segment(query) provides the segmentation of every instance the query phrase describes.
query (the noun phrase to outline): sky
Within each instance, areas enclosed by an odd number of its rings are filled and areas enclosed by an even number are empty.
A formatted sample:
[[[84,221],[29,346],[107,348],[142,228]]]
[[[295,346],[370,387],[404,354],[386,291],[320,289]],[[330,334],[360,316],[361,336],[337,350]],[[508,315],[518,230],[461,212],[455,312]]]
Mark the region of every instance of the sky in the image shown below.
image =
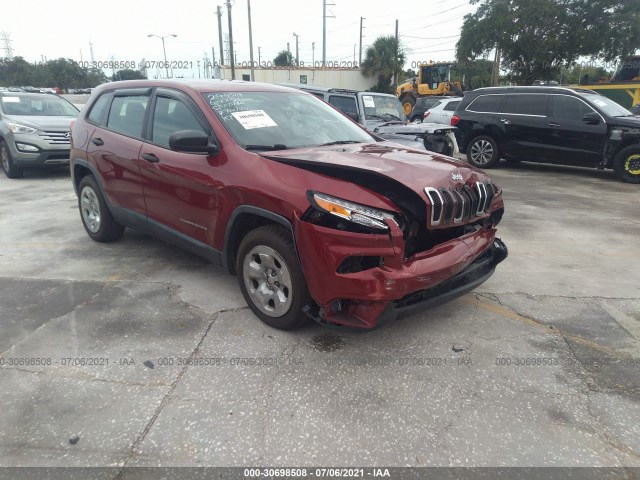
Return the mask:
[[[91,0],[29,0],[28,10],[19,2],[4,0],[0,20],[0,31],[9,34],[13,54],[32,62],[63,57],[86,62],[91,60],[90,42],[93,46],[93,60],[99,63],[113,59],[120,62],[163,61],[162,40],[147,35],[178,35],[165,40],[167,61],[188,65],[183,75],[197,75],[197,61],[203,62],[205,55],[210,62],[213,48],[219,62],[218,20],[215,7],[222,6],[222,37],[229,32],[226,0],[181,0],[177,2],[162,2],[147,0],[114,0],[99,3]],[[395,2],[391,0],[327,0],[327,61],[350,62],[358,59],[360,17],[363,17],[363,59],[366,47],[381,35],[395,35],[395,21],[399,21],[399,34],[407,56],[406,68],[410,68],[414,62],[453,60],[464,16],[477,8],[466,0],[423,0],[416,2]],[[298,33],[299,60],[307,65],[322,60],[323,0],[251,0],[251,12],[254,61],[272,61],[279,52],[287,49],[287,42],[294,57],[296,38],[292,33]],[[249,62],[248,0],[231,1],[232,25],[236,62]],[[0,41],[0,56],[5,56],[4,42]]]

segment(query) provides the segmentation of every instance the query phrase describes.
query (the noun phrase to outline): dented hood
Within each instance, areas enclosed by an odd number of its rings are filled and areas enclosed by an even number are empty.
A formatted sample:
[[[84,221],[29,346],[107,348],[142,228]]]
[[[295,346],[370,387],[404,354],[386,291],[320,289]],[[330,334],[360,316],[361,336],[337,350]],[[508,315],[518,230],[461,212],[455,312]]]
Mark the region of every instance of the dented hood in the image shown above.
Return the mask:
[[[308,166],[321,171],[324,165],[329,170],[341,169],[352,172],[349,179],[355,183],[361,184],[357,176],[358,171],[378,174],[392,179],[418,193],[421,198],[425,198],[424,187],[446,187],[479,181],[485,181],[488,177],[480,171],[460,161],[425,151],[419,151],[405,148],[389,142],[379,142],[377,143],[345,145],[263,153],[264,157],[277,161],[303,167]]]

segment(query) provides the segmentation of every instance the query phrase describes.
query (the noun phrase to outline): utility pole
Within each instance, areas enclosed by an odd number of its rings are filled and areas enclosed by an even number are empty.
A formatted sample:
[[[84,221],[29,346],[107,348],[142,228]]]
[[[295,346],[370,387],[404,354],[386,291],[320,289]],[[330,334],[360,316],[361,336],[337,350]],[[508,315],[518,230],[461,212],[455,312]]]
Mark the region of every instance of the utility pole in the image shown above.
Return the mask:
[[[364,17],[360,17],[360,27],[359,46],[359,55],[358,66],[360,67],[362,63],[362,44],[363,32],[362,34],[363,27],[363,23]]]
[[[396,51],[395,62],[395,66],[397,66],[399,45],[398,32],[398,21],[396,18],[395,27],[395,31]],[[394,79],[395,91],[397,91],[398,83],[398,74],[396,71],[394,74]]]
[[[90,56],[92,68],[95,64],[93,48],[93,45],[91,41],[89,42],[90,50]]]
[[[250,0],[247,0],[248,8],[248,15],[249,37],[250,60],[251,81],[255,81],[254,63],[253,58],[253,49],[252,36],[251,13],[251,9]]]
[[[312,42],[312,68],[315,68],[315,42]]]
[[[224,65],[224,56],[223,58],[224,53],[222,27],[222,21],[221,23],[222,14],[221,7],[217,5],[217,9],[216,14],[218,18],[219,43],[220,57],[220,66]]]
[[[294,32],[293,35],[296,39],[296,66],[299,66],[299,52],[298,48],[299,42],[299,35]]]
[[[213,46],[211,49],[212,56],[211,65],[210,64],[211,70],[211,78],[213,78],[213,74],[216,60],[215,59],[215,50]]]
[[[229,35],[229,42],[230,58],[231,72],[232,80],[235,80],[235,65],[233,49],[233,42],[232,25],[231,2],[232,1],[228,0],[226,2],[228,13]]]
[[[353,62],[355,62],[356,56],[356,44],[354,44],[353,53]]]
[[[323,41],[322,66],[325,67],[326,65],[326,20],[327,16],[326,13],[326,9],[327,5],[328,5],[336,5],[332,3],[331,4],[327,4],[327,0],[323,0]],[[334,18],[333,16],[330,18]]]
[[[200,61],[198,61],[200,60],[196,61],[198,68],[198,78],[201,78]],[[206,71],[206,64],[205,66],[205,73]],[[206,73],[205,74],[206,76]]]
[[[261,66],[261,48],[259,45],[258,50],[258,65]]]

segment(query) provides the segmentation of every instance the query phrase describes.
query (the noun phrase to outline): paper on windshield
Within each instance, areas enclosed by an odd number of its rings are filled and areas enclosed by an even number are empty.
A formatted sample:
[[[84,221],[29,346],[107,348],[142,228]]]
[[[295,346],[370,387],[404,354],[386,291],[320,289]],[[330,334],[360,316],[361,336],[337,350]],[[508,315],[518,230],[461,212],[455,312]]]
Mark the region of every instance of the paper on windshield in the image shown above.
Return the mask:
[[[593,99],[595,100],[592,100],[595,104],[601,107],[606,107],[607,105],[607,103],[602,100],[598,99]]]
[[[368,95],[364,95],[362,98],[363,100],[364,106],[368,108],[375,108],[375,104],[374,101],[373,96]]]
[[[276,122],[263,110],[249,110],[245,111],[233,112],[232,115],[244,128],[248,130],[250,129],[270,127],[277,126]]]
[[[20,98],[18,97],[3,97],[2,100],[6,103],[20,103]]]

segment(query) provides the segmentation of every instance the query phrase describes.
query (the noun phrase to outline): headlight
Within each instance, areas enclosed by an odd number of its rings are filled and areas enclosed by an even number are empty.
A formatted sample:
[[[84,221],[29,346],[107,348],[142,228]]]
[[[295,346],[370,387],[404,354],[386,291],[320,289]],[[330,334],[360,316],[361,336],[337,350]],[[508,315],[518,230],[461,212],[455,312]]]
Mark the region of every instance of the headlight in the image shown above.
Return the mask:
[[[8,121],[7,125],[10,130],[15,134],[33,134],[37,132],[37,129],[32,128],[21,124],[13,123],[9,123]]]
[[[382,230],[388,230],[388,225],[383,221],[386,219],[391,219],[398,223],[392,213],[354,203],[321,193],[311,192],[310,197],[315,207],[320,210],[361,225]]]

